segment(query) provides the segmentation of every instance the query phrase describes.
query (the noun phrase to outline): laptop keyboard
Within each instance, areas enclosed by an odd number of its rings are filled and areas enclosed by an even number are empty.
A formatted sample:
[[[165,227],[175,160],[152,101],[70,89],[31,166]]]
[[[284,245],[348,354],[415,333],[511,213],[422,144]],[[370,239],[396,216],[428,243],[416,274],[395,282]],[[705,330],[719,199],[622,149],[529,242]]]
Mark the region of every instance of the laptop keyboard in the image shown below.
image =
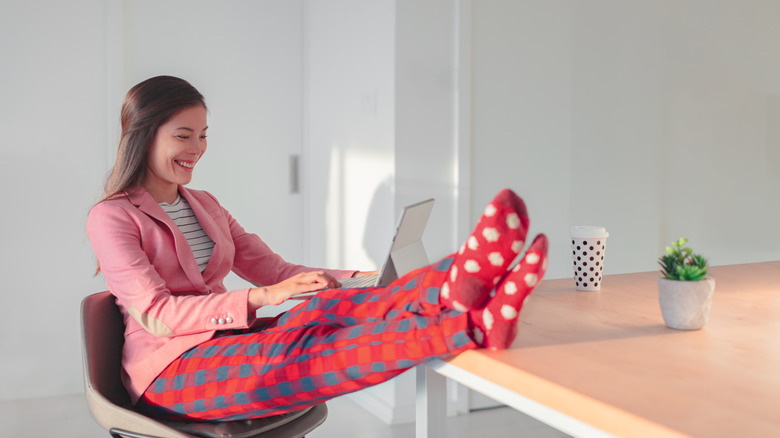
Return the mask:
[[[377,275],[367,275],[369,276],[354,277],[338,280],[342,284],[341,288],[346,289],[368,287],[374,286],[376,282]]]
[[[339,280],[342,285],[340,289],[348,289],[368,287],[374,286],[377,280],[378,275],[367,275],[369,276],[355,277]],[[316,295],[319,291],[313,291],[295,295],[289,298],[296,300],[306,300]]]

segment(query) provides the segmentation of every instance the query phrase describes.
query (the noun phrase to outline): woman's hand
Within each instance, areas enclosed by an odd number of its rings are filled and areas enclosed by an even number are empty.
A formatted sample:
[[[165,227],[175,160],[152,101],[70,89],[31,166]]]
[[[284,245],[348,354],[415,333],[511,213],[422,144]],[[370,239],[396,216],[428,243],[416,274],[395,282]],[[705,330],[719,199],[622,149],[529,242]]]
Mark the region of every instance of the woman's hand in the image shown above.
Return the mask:
[[[277,305],[282,303],[291,297],[297,294],[324,289],[340,287],[340,283],[335,278],[323,271],[313,271],[298,274],[274,285],[257,287],[250,290],[248,298],[248,307],[250,312],[254,312],[259,308],[266,305]]]

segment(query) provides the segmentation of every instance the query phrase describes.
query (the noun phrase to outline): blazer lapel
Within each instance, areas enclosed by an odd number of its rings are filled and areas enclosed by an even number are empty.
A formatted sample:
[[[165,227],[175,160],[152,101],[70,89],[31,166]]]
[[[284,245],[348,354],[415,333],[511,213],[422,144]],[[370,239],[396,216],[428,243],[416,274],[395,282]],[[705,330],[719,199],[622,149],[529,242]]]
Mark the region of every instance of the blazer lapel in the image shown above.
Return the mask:
[[[142,186],[132,191],[127,192],[128,198],[138,209],[157,221],[162,223],[168,227],[174,239],[176,255],[183,270],[195,288],[200,291],[206,291],[206,284],[199,270],[191,249],[183,234],[169,216]]]

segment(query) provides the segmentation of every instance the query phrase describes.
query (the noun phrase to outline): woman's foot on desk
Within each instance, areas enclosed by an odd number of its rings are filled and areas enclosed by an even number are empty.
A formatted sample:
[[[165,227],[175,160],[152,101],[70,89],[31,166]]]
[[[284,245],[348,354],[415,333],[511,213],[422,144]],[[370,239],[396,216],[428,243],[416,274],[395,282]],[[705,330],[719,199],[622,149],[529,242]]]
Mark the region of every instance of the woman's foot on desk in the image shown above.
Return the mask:
[[[475,342],[483,347],[496,350],[508,348],[515,338],[517,334],[519,314],[526,299],[542,279],[547,267],[547,258],[548,242],[546,236],[542,234],[537,236],[518,265],[497,285],[496,292],[484,308],[470,311],[469,318],[473,325],[473,338]]]
[[[507,188],[498,193],[485,210],[476,227],[455,257],[446,280],[442,285],[439,302],[446,307],[460,311],[467,311],[484,306],[492,289],[507,273],[508,268],[524,246],[529,224],[529,220],[524,202],[515,193]]]

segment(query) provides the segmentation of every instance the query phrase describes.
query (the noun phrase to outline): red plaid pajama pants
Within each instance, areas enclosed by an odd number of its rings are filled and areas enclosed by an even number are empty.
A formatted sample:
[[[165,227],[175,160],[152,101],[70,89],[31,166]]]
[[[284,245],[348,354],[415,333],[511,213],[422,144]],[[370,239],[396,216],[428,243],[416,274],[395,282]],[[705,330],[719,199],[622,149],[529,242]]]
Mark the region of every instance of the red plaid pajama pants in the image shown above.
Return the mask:
[[[153,415],[173,420],[239,420],[286,413],[320,403],[331,398],[381,383],[429,359],[447,356],[477,347],[468,334],[468,315],[439,306],[439,290],[452,263],[451,257],[430,266],[411,272],[385,288],[370,288],[325,291],[269,321],[266,325],[254,330],[224,332],[185,353],[165,369],[143,394],[139,404],[141,409]]]

